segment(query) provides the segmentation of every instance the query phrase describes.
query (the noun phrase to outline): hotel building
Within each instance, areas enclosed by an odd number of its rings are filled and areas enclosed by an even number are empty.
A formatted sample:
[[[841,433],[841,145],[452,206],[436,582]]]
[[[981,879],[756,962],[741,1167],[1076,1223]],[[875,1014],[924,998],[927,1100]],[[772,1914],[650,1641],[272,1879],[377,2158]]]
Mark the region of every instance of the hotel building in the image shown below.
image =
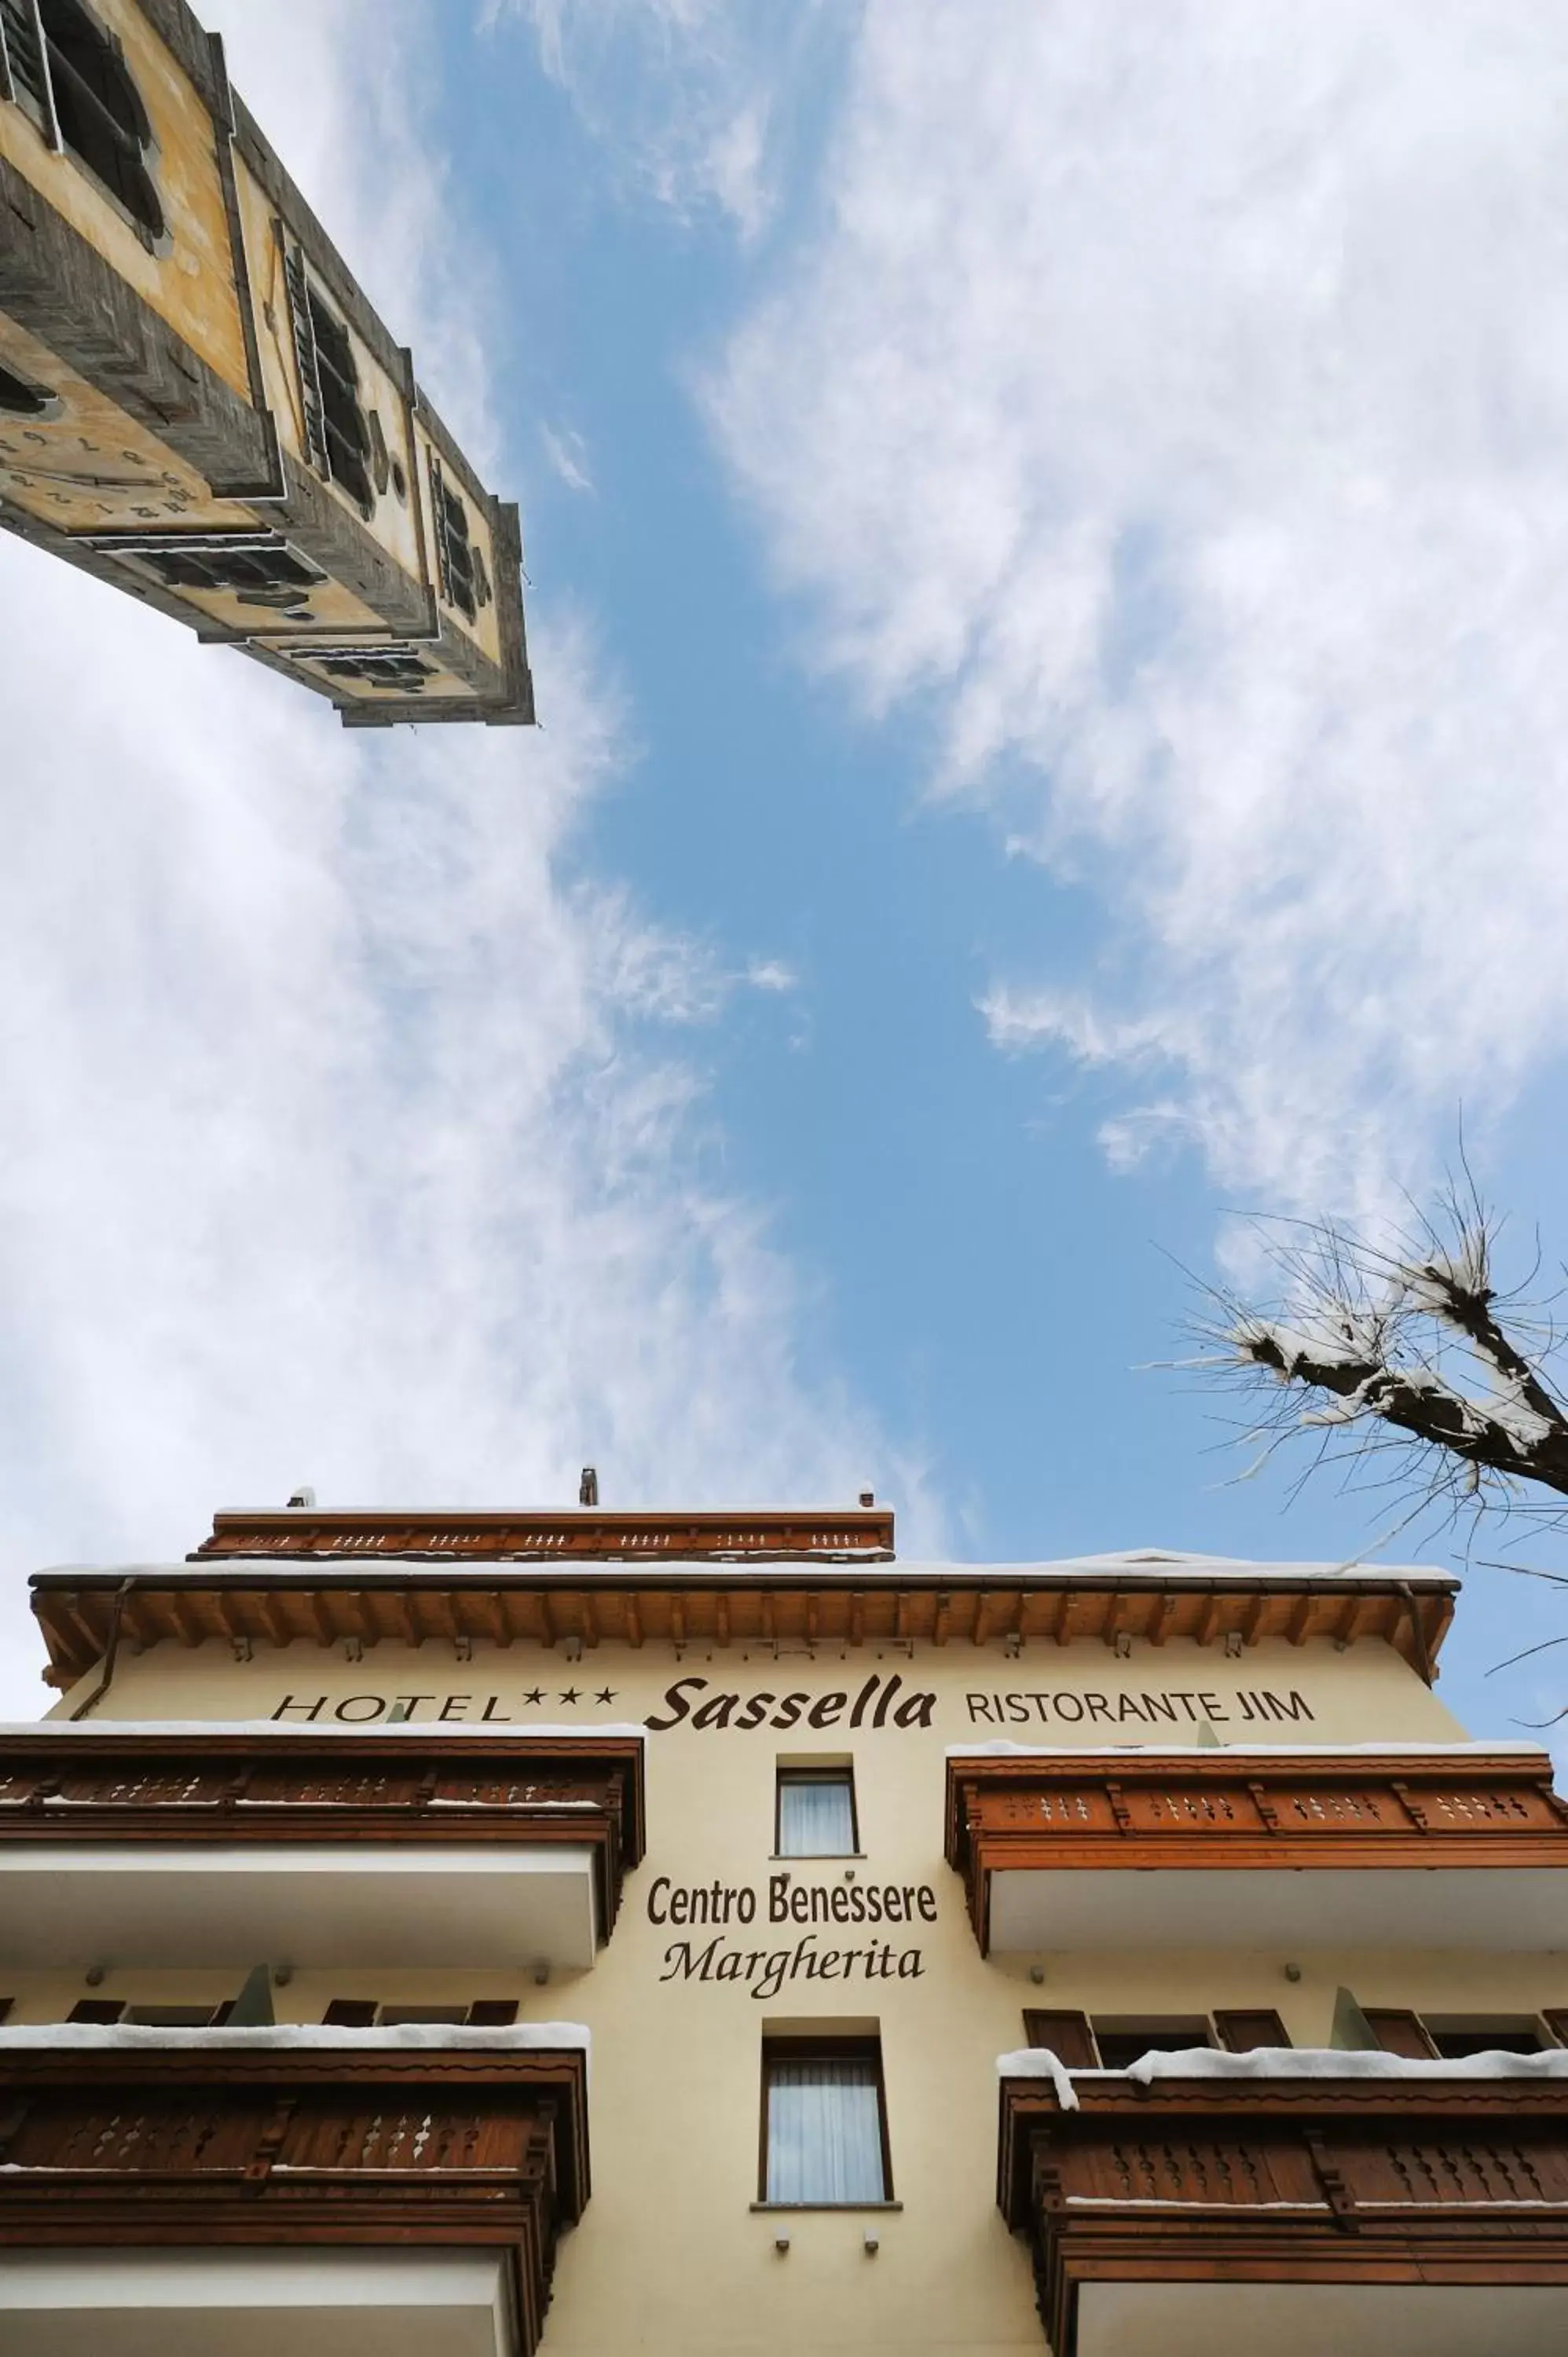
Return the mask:
[[[1547,2357],[1568,2347],[1568,1824],[1538,1749],[1469,1742],[1433,1690],[1456,1582],[1433,1572],[1248,1564],[1151,1552],[1029,1566],[900,1563],[887,1511],[814,1512],[225,1512],[183,1564],[41,1572],[32,1587],[58,1699],[48,1718],[0,1734],[0,2357],[508,2357],[844,2351],[1017,2357]]]
[[[414,379],[411,353],[396,344],[228,79],[221,45],[179,0],[0,0],[0,524],[195,630],[203,640],[232,646],[330,700],[349,726],[439,721],[531,722],[535,716],[523,634],[518,511],[489,495]]]

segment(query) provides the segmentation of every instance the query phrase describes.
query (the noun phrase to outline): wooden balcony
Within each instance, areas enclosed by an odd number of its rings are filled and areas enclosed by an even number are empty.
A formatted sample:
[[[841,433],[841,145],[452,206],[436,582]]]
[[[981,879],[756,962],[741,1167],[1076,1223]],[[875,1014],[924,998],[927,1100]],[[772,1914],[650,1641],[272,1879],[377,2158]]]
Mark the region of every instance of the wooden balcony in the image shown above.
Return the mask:
[[[1568,1807],[1552,1788],[1552,1761],[1543,1751],[1459,1749],[1419,1753],[1132,1752],[949,1757],[946,1854],[964,1879],[970,1912],[983,1953],[1111,1946],[1156,1932],[1163,1946],[1239,1944],[1457,1946],[1531,1950],[1568,1945]]]
[[[296,2033],[146,2034],[134,2046],[65,2031],[56,2046],[19,2043],[42,2033],[0,2032],[0,2254],[36,2260],[56,2249],[168,2255],[161,2281],[156,2263],[140,2309],[169,2302],[171,2347],[183,2350],[177,2301],[167,2297],[186,2259],[238,2262],[234,2280],[265,2306],[264,2254],[306,2255],[320,2246],[365,2254],[357,2287],[369,2301],[384,2298],[380,2346],[401,2352],[399,2274],[407,2254],[489,2255],[499,2268],[508,2336],[476,2327],[459,2344],[530,2357],[542,2329],[559,2232],[579,2217],[589,2192],[585,2051],[579,2047],[408,2048],[392,2033],[338,2033],[336,2044],[290,2045]],[[0,2264],[0,2331],[27,2330],[11,2308],[27,2296]],[[230,2347],[221,2319],[208,2311],[193,2347]],[[117,2346],[113,2309],[102,2310],[92,2346]]]
[[[1032,2243],[1042,2321],[1058,2357],[1537,2357],[1568,2346],[1568,2079],[1442,2077],[1423,2065],[1401,2077],[1260,2076],[1240,2064],[1235,2076],[1180,2078],[1177,2056],[1146,2087],[1124,2073],[1076,2075],[1072,2109],[1048,2078],[1003,2080],[998,2197],[1010,2225]],[[1324,2054],[1311,2061],[1326,2072],[1348,2059]]]
[[[551,1737],[414,1727],[334,1732],[282,1727],[158,1731],[87,1723],[0,1733],[0,1963],[60,1965],[111,1954],[126,1963],[368,1963],[588,1964],[615,1923],[625,1872],[643,1853],[643,1745],[636,1734]]]

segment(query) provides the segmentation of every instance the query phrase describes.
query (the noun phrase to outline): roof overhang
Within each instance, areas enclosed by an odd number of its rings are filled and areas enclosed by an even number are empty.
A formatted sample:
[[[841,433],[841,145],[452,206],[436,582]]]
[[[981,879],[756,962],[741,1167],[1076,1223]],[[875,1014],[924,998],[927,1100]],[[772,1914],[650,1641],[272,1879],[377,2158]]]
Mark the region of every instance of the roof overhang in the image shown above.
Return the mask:
[[[711,1518],[713,1546],[698,1551],[690,1518],[673,1518],[657,1544],[633,1544],[628,1516],[607,1532],[604,1517],[553,1518],[585,1531],[591,1544],[529,1554],[511,1517],[492,1532],[388,1517],[336,1517],[343,1544],[315,1546],[322,1519],[302,1515],[269,1552],[202,1555],[180,1566],[49,1569],[31,1578],[32,1602],[49,1651],[48,1682],[69,1686],[94,1668],[121,1640],[130,1644],[421,1644],[431,1640],[545,1645],[834,1643],[1164,1645],[1177,1639],[1233,1651],[1268,1642],[1383,1641],[1429,1680],[1453,1614],[1457,1581],[1443,1574],[1119,1558],[1033,1565],[895,1565],[876,1532],[847,1514],[817,1534],[843,1543],[833,1550],[771,1550],[758,1517],[749,1551],[738,1518]],[[362,1519],[374,1524],[362,1549],[348,1526]],[[246,1542],[259,1544],[256,1517],[245,1517]]]

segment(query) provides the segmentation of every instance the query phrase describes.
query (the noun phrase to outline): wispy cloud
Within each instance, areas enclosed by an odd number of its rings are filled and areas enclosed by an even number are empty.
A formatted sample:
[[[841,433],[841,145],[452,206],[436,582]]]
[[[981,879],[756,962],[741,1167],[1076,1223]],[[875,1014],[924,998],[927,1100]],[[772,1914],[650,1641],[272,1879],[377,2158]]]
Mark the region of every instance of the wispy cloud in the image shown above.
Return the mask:
[[[593,492],[595,486],[589,465],[586,446],[582,435],[564,425],[558,431],[544,422],[541,426],[541,436],[550,466],[568,489],[580,493]]]
[[[544,71],[568,92],[582,119],[638,191],[685,219],[714,208],[745,240],[755,239],[769,222],[777,204],[793,106],[821,42],[837,39],[849,14],[807,0],[781,8],[771,0],[485,0],[480,23],[493,31],[510,19],[532,29]]]
[[[709,388],[713,417],[785,584],[809,594],[811,649],[875,706],[923,697],[939,716],[938,790],[987,810],[1006,843],[1098,891],[1107,920],[1097,987],[1059,971],[1044,940],[1036,971],[1000,974],[990,1009],[993,1034],[1125,1066],[1131,1096],[1109,1139],[1124,1158],[1150,1134],[1195,1137],[1223,1183],[1311,1204],[1373,1199],[1391,1177],[1417,1179],[1462,1098],[1472,1127],[1509,1103],[1568,1038],[1568,663],[1564,218],[1568,63],[1560,12],[1523,0],[1299,9],[1276,0],[1112,10],[1080,0],[1041,10],[879,0],[866,9],[826,180],[789,264],[738,330]]]

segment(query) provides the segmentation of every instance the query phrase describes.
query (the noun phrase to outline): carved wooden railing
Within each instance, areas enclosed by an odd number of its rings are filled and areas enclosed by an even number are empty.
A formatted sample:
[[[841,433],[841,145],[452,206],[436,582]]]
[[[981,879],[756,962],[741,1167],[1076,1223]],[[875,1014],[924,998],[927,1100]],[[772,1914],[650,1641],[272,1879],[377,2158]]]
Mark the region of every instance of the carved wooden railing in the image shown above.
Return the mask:
[[[872,1507],[822,1512],[776,1509],[701,1512],[582,1510],[531,1512],[474,1512],[435,1515],[367,1512],[336,1513],[307,1509],[216,1514],[211,1534],[190,1557],[363,1557],[477,1559],[787,1557],[892,1555],[894,1519],[891,1509]]]
[[[1297,2077],[1133,2081],[1110,2074],[1073,2080],[1078,2108],[1066,2109],[1050,2080],[1004,2081],[998,2198],[1010,2224],[1031,2239],[1043,2322],[1055,2357],[1076,2357],[1080,2290],[1094,2284],[1222,2281],[1568,2285],[1568,2080]]]
[[[538,2344],[560,2229],[576,2221],[589,2194],[585,2054],[579,2050],[409,2050],[360,2032],[355,2049],[281,2047],[231,2031],[201,2042],[18,2050],[0,2032],[0,2247],[268,2244],[499,2246],[509,2257],[524,2357]]]
[[[1568,1805],[1552,1789],[1552,1761],[1545,1752],[1267,1755],[1237,1749],[1214,1753],[953,1757],[948,1762],[947,1855],[964,1878],[971,1915],[983,1952],[989,1941],[990,1878],[997,1871],[1183,1868],[1568,1867]]]
[[[639,1862],[643,1846],[642,1745],[637,1737],[443,1736],[435,1730],[322,1736],[306,1728],[273,1728],[253,1733],[53,1727],[0,1734],[0,1847],[26,1843],[290,1844],[566,1845],[593,1851],[600,1921],[607,1932],[615,1921],[625,1869]]]

